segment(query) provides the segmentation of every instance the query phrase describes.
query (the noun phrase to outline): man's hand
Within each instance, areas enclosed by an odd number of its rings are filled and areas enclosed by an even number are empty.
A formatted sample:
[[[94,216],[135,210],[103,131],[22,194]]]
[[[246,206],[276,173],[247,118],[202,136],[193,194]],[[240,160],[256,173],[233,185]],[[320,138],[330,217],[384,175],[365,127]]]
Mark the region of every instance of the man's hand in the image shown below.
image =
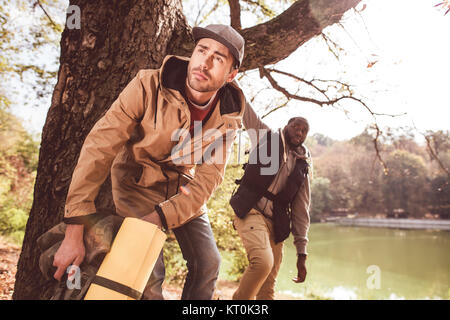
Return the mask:
[[[162,229],[162,223],[160,218],[156,211],[153,211],[153,212],[149,214],[142,217],[142,220],[149,222],[158,226],[158,228]]]
[[[83,225],[68,225],[66,231],[65,237],[61,245],[56,253],[54,257],[53,266],[58,267],[53,277],[60,282],[62,276],[66,271],[67,267],[70,265],[80,266],[80,265],[84,259],[85,253],[85,249],[83,239]]]
[[[305,265],[306,259],[306,255],[298,255],[297,263],[297,267],[298,273],[297,277],[292,279],[295,283],[301,283],[305,281],[307,272],[306,267],[306,263]]]

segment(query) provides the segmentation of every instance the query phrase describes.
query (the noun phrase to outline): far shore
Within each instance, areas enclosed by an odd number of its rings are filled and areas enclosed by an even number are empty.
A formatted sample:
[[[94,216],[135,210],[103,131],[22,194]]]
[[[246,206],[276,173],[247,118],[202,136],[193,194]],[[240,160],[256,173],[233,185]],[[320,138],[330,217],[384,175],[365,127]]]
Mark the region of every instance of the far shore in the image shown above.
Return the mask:
[[[340,225],[351,226],[378,227],[392,228],[409,229],[427,229],[446,230],[450,231],[450,220],[438,219],[424,219],[402,218],[390,218],[368,217],[361,218],[357,217],[325,217],[327,218],[322,218],[320,222],[325,223],[335,223]]]

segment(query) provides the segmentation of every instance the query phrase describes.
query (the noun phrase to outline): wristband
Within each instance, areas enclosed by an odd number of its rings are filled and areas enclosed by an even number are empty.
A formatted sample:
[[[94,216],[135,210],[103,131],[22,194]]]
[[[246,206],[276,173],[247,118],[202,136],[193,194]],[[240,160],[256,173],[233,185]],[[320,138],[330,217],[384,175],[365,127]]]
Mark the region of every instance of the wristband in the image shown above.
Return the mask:
[[[163,231],[167,231],[168,229],[168,227],[166,219],[161,207],[159,205],[155,205],[155,210],[156,212],[159,216],[163,227]]]

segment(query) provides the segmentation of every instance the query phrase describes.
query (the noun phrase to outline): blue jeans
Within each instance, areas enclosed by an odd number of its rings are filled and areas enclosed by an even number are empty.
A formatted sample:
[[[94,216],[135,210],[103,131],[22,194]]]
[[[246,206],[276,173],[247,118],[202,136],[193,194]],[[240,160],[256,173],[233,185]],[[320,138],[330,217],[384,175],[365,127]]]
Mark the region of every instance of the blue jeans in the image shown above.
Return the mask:
[[[183,300],[210,300],[213,296],[216,281],[218,277],[221,258],[215,241],[207,214],[204,214],[173,230],[181,250],[183,257],[186,261],[188,270],[181,298]],[[165,268],[163,258],[163,253],[161,252],[143,294],[143,299],[160,300],[164,299],[162,293],[162,285],[165,275]]]

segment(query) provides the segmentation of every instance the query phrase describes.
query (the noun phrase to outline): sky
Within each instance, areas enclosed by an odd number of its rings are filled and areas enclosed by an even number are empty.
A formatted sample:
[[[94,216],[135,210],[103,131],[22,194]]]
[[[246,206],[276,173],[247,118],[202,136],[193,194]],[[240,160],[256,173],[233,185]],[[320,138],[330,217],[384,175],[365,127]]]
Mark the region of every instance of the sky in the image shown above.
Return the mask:
[[[436,0],[369,0],[361,2],[357,7],[358,11],[364,8],[359,15],[349,12],[344,15],[342,22],[344,28],[334,25],[325,29],[324,33],[344,49],[338,60],[331,54],[323,41],[319,39],[312,39],[274,67],[308,79],[338,79],[354,85],[356,96],[361,97],[374,112],[390,114],[407,114],[400,117],[380,116],[376,119],[381,128],[388,125],[393,127],[414,126],[421,132],[428,130],[449,130],[450,55],[450,14],[444,15],[444,11],[433,6],[442,1]],[[369,113],[360,105],[347,101],[337,108],[333,107],[320,107],[316,105],[292,100],[285,109],[276,112],[263,119],[273,128],[282,127],[291,116],[301,115],[309,120],[311,128],[310,134],[321,133],[337,140],[348,139],[362,132],[373,120]],[[18,89],[17,102],[10,107],[13,113],[24,119],[25,128],[35,132],[40,132],[45,122],[46,114],[50,104],[50,98],[37,107],[31,107],[22,103],[25,89]],[[278,97],[283,101],[283,95],[274,90],[266,90],[255,98],[254,105],[260,115],[265,114],[264,109],[273,104],[272,97]],[[257,71],[248,75],[241,83],[246,94],[250,97],[268,82],[259,78]],[[211,15],[201,26],[212,23],[229,23],[228,15]],[[242,17],[243,28],[258,23],[253,16],[245,13]],[[279,82],[295,92],[296,84],[280,77]],[[371,68],[367,68],[368,62],[376,62]],[[194,1],[194,5],[184,10],[196,10]],[[39,58],[45,63],[46,55]],[[189,19],[192,25],[194,18]]]
[[[366,7],[361,13],[362,18],[356,19],[354,14],[345,15],[343,21],[345,32],[341,27],[332,26],[325,30],[335,42],[340,43],[346,52],[339,63],[325,48],[318,50],[322,44],[312,42],[299,49],[283,62],[279,68],[295,74],[305,74],[309,78],[320,78],[333,79],[342,77],[347,82],[356,86],[356,95],[363,97],[373,112],[391,114],[407,114],[400,117],[380,116],[376,119],[381,127],[389,125],[393,127],[414,126],[420,131],[431,130],[450,130],[449,120],[450,64],[450,15],[446,15],[432,6],[440,2],[423,0],[363,1],[356,9],[361,9],[366,3]],[[290,117],[299,113],[309,119],[312,133],[319,132],[336,139],[347,139],[361,132],[374,119],[359,105],[348,102],[343,106],[351,112],[347,114],[331,107],[320,107],[316,105],[295,101],[282,115],[275,113],[267,118],[270,123],[277,123],[279,127]],[[368,62],[376,62],[371,68],[367,68]]]

